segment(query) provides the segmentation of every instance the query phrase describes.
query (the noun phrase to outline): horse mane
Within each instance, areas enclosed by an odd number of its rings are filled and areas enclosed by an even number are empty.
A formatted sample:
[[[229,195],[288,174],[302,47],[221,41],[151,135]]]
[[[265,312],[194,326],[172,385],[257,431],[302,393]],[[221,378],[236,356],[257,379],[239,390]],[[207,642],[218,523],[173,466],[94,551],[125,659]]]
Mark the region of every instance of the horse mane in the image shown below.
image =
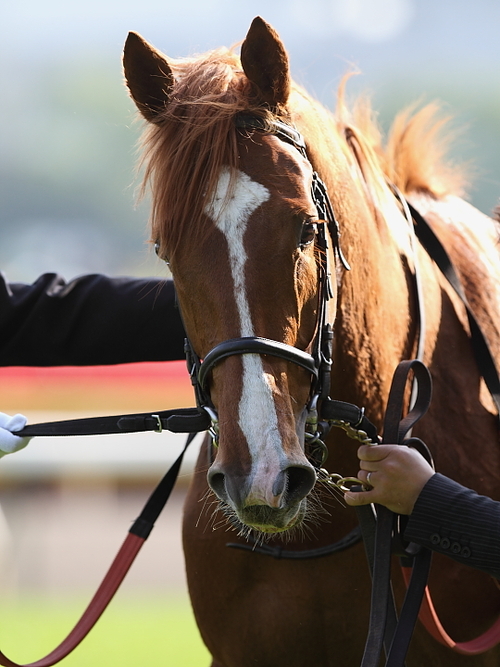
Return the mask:
[[[235,115],[241,112],[253,114],[266,121],[289,118],[285,109],[271,110],[263,106],[253,85],[244,74],[239,58],[232,49],[221,48],[196,57],[167,60],[176,78],[169,102],[154,124],[148,124],[142,140],[143,154],[140,165],[144,167],[143,194],[148,183],[152,192],[151,239],[159,245],[161,256],[165,256],[167,244],[173,253],[180,239],[187,235],[199,238],[204,209],[215,191],[221,168],[225,165],[234,175],[238,162],[237,130],[234,121]],[[353,139],[370,165],[373,179],[383,188],[388,179],[405,194],[425,191],[435,198],[459,191],[463,180],[461,171],[445,162],[444,157],[451,139],[441,133],[449,119],[438,119],[439,106],[431,104],[416,112],[410,108],[397,116],[385,144],[370,105],[366,100],[359,100],[350,111],[345,101],[346,76],[340,86],[336,112],[332,120],[340,141],[346,142],[342,148],[352,155]],[[294,88],[318,111],[319,104],[299,87]]]
[[[463,195],[466,176],[463,165],[453,164],[448,158],[450,146],[456,137],[456,133],[450,129],[451,116],[444,116],[440,105],[434,101],[417,110],[417,104],[412,104],[397,115],[390,129],[385,142],[369,100],[365,97],[359,98],[350,110],[345,101],[345,85],[350,75],[346,75],[340,86],[336,112],[337,122],[341,124],[348,141],[353,149],[350,139],[354,138],[358,149],[362,151],[366,161],[371,165],[373,176],[377,172],[394,185],[405,195],[416,193],[425,193],[435,198],[441,198],[450,194]]]
[[[201,56],[169,61],[175,80],[169,103],[154,124],[147,126],[142,142],[144,150],[141,165],[145,166],[143,190],[148,182],[152,191],[152,214],[151,223],[152,241],[159,243],[160,253],[165,253],[167,238],[170,249],[175,249],[180,238],[195,232],[199,241],[200,223],[205,208],[215,190],[221,169],[224,165],[234,174],[238,163],[237,131],[234,121],[235,114],[245,111],[260,117],[265,122],[276,116],[271,111],[262,107],[255,90],[244,74],[238,57],[232,50],[221,48]],[[189,225],[182,224],[189,220]]]
[[[500,226],[500,205],[496,206],[493,212],[493,218]]]

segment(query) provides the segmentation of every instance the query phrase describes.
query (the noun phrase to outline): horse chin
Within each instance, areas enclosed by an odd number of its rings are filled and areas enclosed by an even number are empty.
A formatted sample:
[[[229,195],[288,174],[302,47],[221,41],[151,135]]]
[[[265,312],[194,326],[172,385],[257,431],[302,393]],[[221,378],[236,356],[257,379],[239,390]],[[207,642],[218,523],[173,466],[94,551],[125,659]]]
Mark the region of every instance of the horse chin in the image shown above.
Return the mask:
[[[239,522],[243,528],[249,528],[254,532],[268,535],[282,533],[299,526],[303,522],[306,512],[306,506],[307,502],[305,499],[293,506],[285,509],[274,508],[264,505],[254,505],[246,507],[236,512]]]

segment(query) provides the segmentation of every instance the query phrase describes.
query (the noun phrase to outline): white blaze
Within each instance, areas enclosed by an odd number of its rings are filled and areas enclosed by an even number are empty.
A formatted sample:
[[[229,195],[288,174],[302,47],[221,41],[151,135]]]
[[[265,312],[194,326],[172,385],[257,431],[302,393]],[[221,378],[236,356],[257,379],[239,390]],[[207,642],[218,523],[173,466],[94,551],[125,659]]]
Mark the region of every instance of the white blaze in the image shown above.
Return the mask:
[[[236,174],[233,186],[229,189],[230,173],[228,168],[223,168],[214,197],[205,211],[225,237],[228,245],[230,267],[234,285],[235,299],[240,321],[240,337],[255,336],[247,295],[245,279],[245,266],[247,259],[244,243],[244,237],[249,219],[254,211],[270,197],[269,189],[254,181],[246,174],[240,171]],[[271,444],[278,455],[281,448],[281,440],[278,428],[278,421],[270,384],[264,372],[260,355],[246,354],[242,356],[243,368],[243,386],[239,409],[239,424],[247,441],[252,459],[257,462],[264,460],[259,456],[265,449],[268,464]]]

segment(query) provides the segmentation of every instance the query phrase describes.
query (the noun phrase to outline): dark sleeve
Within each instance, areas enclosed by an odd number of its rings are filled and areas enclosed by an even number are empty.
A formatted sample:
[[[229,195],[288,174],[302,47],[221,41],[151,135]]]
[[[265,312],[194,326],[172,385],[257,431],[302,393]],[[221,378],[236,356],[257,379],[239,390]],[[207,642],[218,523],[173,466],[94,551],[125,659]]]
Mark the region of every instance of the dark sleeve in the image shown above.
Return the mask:
[[[176,306],[173,282],[155,279],[110,278],[103,275],[87,275],[67,283],[57,274],[44,274],[32,285],[8,283],[0,273],[0,366],[14,366],[107,365],[111,364],[182,359],[184,334],[179,312]]]
[[[500,503],[477,493],[440,474],[435,474],[427,483],[421,493],[409,518],[404,534],[406,539],[417,543],[435,551],[449,556],[457,561],[483,571],[500,579]]]

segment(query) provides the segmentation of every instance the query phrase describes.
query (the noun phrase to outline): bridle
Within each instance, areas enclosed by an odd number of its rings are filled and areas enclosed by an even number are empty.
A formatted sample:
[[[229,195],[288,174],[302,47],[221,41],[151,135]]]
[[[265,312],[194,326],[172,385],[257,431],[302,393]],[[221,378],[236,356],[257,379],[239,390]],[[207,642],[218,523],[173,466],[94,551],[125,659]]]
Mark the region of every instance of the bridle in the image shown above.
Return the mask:
[[[330,424],[318,421],[318,402],[323,399],[329,400],[332,357],[333,330],[327,319],[328,302],[333,296],[328,252],[329,248],[328,235],[331,239],[335,256],[346,270],[351,269],[340,248],[340,230],[325,185],[317,173],[313,170],[311,196],[319,217],[325,223],[318,226],[315,237],[318,272],[318,315],[310,353],[285,343],[257,336],[234,338],[220,342],[208,352],[202,361],[195,351],[188,337],[184,343],[188,368],[195,393],[198,408],[208,413],[211,423],[210,432],[214,446],[218,444],[218,416],[211,399],[208,385],[210,373],[216,365],[229,356],[248,354],[266,355],[283,359],[307,370],[312,376],[310,397],[306,407],[307,413],[305,439],[310,443],[311,461],[319,469],[326,457],[326,448],[321,440],[330,428]],[[295,147],[304,158],[309,162],[303,137],[296,129],[279,120],[265,121],[259,117],[247,114],[239,114],[235,120],[236,128],[243,130],[266,132]]]

